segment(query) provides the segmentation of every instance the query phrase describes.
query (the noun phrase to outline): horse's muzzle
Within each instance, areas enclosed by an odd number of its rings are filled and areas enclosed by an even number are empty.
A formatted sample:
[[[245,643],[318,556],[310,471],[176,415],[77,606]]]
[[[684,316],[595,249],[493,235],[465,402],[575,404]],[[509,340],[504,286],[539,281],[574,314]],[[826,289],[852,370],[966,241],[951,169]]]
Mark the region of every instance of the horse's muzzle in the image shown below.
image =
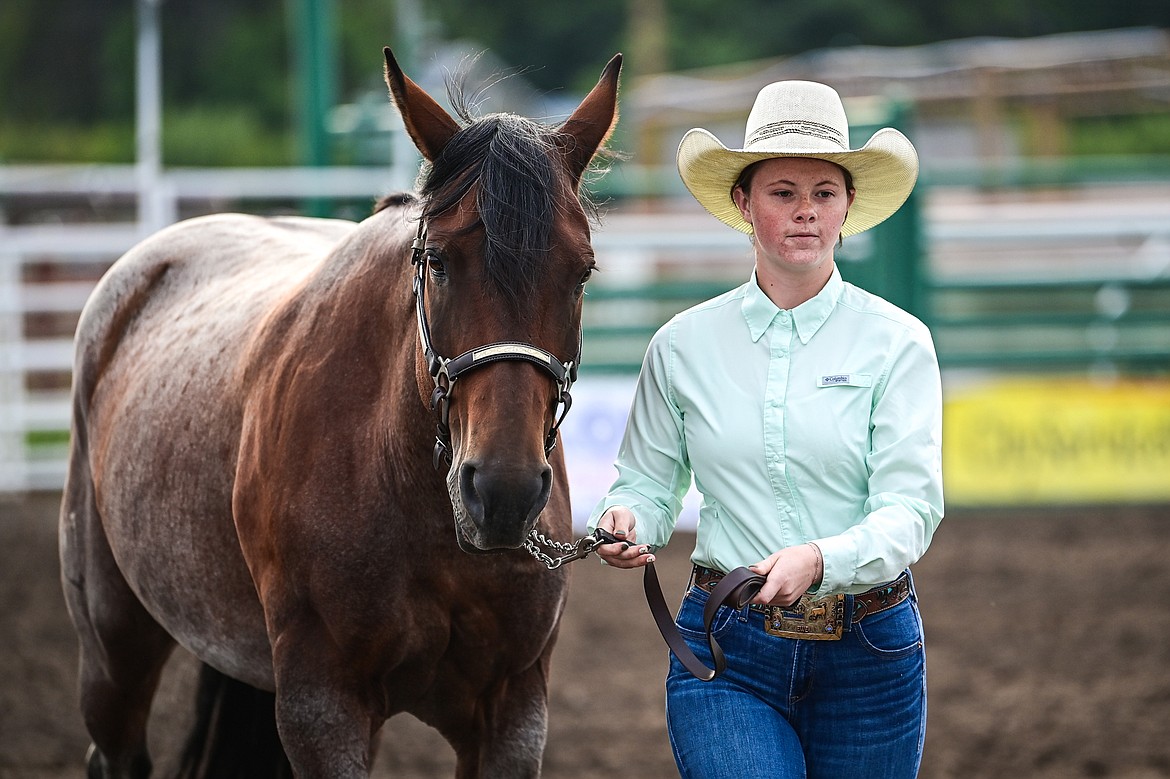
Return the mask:
[[[487,467],[475,461],[466,461],[455,466],[458,473],[457,489],[451,490],[456,512],[456,523],[468,544],[482,550],[521,548],[547,502],[551,491],[552,470],[546,463],[534,468],[511,468]]]

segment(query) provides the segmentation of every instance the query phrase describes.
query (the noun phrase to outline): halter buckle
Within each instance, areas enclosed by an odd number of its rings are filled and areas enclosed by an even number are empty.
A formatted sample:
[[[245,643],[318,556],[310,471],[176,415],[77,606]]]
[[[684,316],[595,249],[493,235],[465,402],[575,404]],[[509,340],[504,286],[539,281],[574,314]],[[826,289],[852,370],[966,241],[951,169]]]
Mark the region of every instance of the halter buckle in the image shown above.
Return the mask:
[[[432,411],[439,409],[439,403],[447,399],[447,388],[437,384],[432,393],[430,401],[430,407]]]
[[[441,465],[445,463],[449,467],[452,462],[452,458],[450,448],[442,439],[437,436],[433,450],[432,461],[434,469],[439,470]]]

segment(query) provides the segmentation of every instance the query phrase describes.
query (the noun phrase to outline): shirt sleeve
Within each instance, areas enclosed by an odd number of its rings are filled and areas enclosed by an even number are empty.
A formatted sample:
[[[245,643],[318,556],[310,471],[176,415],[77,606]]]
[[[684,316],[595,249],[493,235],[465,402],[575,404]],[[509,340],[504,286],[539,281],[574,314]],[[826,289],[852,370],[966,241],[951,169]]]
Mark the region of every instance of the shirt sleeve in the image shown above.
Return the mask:
[[[671,536],[691,483],[691,472],[685,444],[683,415],[671,391],[672,333],[671,324],[666,324],[652,339],[644,359],[623,438],[615,464],[618,475],[608,492],[592,512],[588,524],[589,532],[595,529],[602,514],[612,506],[625,506],[634,513],[637,542],[658,548],[665,545]]]
[[[929,331],[922,325],[906,330],[900,344],[892,352],[877,386],[871,414],[870,447],[866,457],[869,495],[865,503],[863,520],[836,536],[816,540],[824,559],[824,576],[817,595],[839,592],[857,592],[892,580],[924,554],[943,515],[942,461],[942,394],[939,367]]]

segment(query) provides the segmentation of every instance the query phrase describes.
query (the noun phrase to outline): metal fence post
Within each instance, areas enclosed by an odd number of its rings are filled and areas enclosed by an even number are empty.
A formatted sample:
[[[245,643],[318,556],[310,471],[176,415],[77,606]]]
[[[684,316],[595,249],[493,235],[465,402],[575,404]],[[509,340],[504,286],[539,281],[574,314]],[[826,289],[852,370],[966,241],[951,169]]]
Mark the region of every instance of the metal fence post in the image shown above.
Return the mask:
[[[301,163],[311,167],[328,166],[331,161],[330,142],[327,125],[327,117],[335,101],[335,55],[334,10],[332,0],[296,0],[292,5],[292,48],[296,77],[294,81],[298,115],[300,157]],[[306,202],[304,208],[311,216],[330,216],[329,202],[315,198]]]

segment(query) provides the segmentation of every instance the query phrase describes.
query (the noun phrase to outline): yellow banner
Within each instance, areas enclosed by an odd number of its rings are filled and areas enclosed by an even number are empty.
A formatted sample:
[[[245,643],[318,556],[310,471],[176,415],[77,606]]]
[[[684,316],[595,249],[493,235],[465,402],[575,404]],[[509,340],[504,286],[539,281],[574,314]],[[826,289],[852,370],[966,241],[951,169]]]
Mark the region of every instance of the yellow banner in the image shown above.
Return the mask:
[[[1170,381],[1121,381],[1099,384],[1083,379],[1005,379],[977,387],[947,389],[944,416],[944,477],[948,505],[1054,504],[1112,502],[1170,502]]]

